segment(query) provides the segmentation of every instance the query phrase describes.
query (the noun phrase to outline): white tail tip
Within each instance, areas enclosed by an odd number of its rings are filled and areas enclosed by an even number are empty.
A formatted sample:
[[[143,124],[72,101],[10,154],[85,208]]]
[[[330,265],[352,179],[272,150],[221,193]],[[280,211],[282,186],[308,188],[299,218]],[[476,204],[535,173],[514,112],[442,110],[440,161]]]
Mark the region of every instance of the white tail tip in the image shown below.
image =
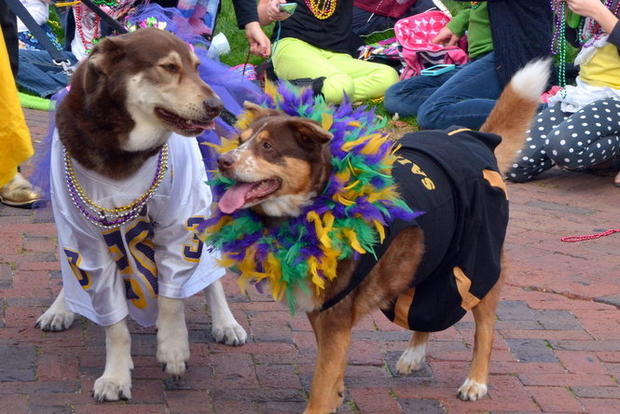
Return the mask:
[[[511,80],[510,84],[518,94],[528,99],[537,101],[546,88],[548,80],[550,76],[552,59],[541,59],[539,60],[532,61],[516,73]]]

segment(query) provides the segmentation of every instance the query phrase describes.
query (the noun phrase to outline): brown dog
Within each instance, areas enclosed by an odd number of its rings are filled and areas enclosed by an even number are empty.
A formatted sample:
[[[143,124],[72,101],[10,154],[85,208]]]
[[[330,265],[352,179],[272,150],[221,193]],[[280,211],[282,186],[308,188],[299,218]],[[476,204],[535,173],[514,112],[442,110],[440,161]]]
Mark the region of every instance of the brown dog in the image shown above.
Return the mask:
[[[427,211],[421,219],[433,221],[428,225],[409,225],[397,232],[377,262],[369,266],[361,280],[357,275],[366,255],[358,260],[348,259],[338,262],[337,276],[317,295],[298,290],[295,297],[298,309],[307,312],[318,343],[318,358],[306,413],[327,413],[336,410],[342,402],[344,386],[343,379],[352,328],[361,317],[379,306],[396,323],[417,329],[397,365],[399,373],[407,373],[419,367],[424,358],[429,331],[444,329],[472,309],[476,324],[473,358],[469,374],[457,393],[463,400],[477,400],[486,394],[496,308],[502,280],[500,258],[507,222],[506,189],[493,156],[493,145],[484,139],[496,139],[489,134],[453,129],[448,131],[423,132],[409,135],[400,140],[403,152],[410,143],[414,148],[426,148],[432,155],[434,144],[441,154],[433,157],[418,154],[420,161],[413,162],[403,157],[397,160],[392,171],[397,183],[404,189],[413,181],[430,191],[443,186],[449,195],[434,206],[418,206],[415,198],[409,205],[414,209]],[[218,164],[222,174],[238,182],[230,195],[224,194],[219,207],[225,213],[248,207],[261,215],[265,226],[279,226],[286,218],[298,216],[325,186],[331,170],[329,142],[333,135],[314,122],[247,103],[245,108],[254,114],[252,125],[240,134],[238,148],[221,156]],[[517,74],[506,88],[481,131],[502,135],[503,143],[495,150],[500,172],[504,170],[524,140],[526,130],[538,106],[538,99],[548,79],[549,63],[540,61],[529,65]],[[447,263],[451,280],[437,282],[421,280],[431,274],[443,274]],[[460,226],[457,216],[476,213],[475,227]],[[442,300],[441,291],[451,289],[456,293],[457,299]],[[464,257],[463,262],[473,265],[454,266],[455,256]],[[463,188],[466,175],[470,175],[473,190]],[[477,279],[487,273],[491,274],[491,282]],[[447,227],[447,236],[438,235],[441,226]],[[488,285],[480,291],[478,282]],[[448,304],[456,304],[457,309],[450,309]],[[462,197],[453,195],[464,191]],[[407,190],[402,190],[407,201]]]

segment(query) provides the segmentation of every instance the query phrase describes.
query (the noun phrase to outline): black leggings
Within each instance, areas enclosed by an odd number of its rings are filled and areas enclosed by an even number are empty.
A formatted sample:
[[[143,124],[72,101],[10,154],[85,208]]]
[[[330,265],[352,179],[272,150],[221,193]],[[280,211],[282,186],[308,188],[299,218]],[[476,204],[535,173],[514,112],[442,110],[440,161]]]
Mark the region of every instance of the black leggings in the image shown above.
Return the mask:
[[[559,104],[544,110],[536,116],[526,139],[526,143],[520,151],[517,159],[507,174],[508,179],[515,182],[526,182],[556,164],[560,167],[572,170],[580,170],[599,164],[620,154],[620,101],[606,97],[585,106],[575,113],[562,112]]]

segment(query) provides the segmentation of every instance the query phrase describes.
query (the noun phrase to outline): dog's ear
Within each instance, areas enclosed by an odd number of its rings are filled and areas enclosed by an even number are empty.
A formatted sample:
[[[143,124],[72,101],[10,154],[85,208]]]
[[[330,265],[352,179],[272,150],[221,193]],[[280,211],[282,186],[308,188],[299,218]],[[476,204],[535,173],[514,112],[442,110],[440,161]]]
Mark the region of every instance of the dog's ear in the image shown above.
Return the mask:
[[[278,111],[273,109],[263,107],[259,105],[249,101],[244,101],[243,104],[244,109],[251,114],[252,118],[252,122],[264,117],[282,114]]]
[[[93,93],[96,89],[98,84],[102,77],[106,77],[111,74],[115,66],[125,55],[124,41],[119,38],[104,38],[104,39],[96,45],[85,63],[86,67],[84,75],[84,88],[87,93]]]
[[[333,138],[334,135],[324,129],[316,122],[308,119],[292,117],[287,123],[295,132],[295,136],[299,143],[305,147],[325,144]]]

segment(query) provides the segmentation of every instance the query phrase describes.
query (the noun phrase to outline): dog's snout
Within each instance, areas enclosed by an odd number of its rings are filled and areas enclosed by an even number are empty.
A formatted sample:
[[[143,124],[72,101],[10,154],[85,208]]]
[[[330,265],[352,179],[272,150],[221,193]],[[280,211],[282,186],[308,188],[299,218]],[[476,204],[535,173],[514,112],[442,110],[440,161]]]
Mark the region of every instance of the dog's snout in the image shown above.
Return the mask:
[[[234,158],[231,154],[227,153],[222,155],[218,158],[218,166],[220,170],[224,171],[229,169],[233,166],[234,162]]]
[[[215,97],[210,97],[203,102],[206,112],[210,118],[214,118],[218,116],[223,109],[223,103],[219,98]]]

